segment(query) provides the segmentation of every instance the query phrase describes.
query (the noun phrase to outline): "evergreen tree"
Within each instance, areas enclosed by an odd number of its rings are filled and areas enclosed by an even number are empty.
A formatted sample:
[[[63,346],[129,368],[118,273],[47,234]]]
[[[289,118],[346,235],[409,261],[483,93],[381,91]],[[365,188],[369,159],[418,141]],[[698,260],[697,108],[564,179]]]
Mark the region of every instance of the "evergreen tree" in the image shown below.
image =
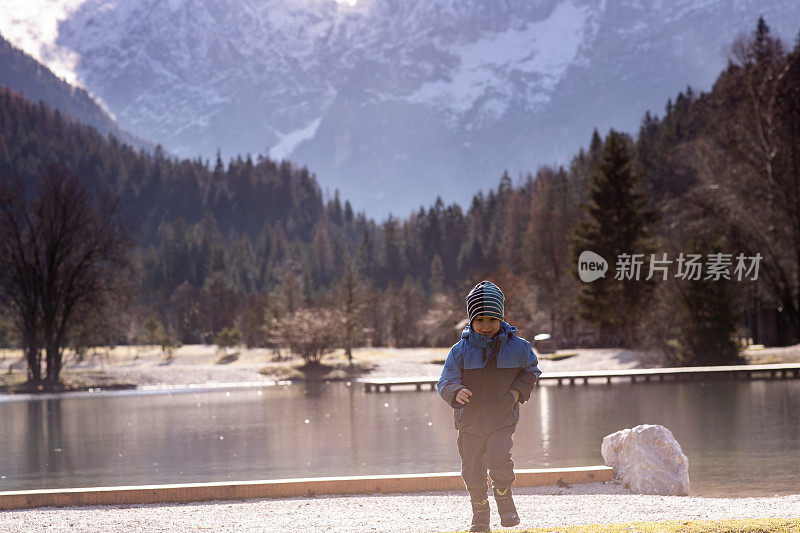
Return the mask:
[[[679,298],[677,363],[692,366],[738,364],[744,362],[739,353],[735,336],[738,324],[736,282],[722,278],[716,279],[703,277],[696,280],[682,280],[677,283]],[[712,247],[700,246],[698,240],[693,240],[690,244],[691,249],[708,253],[724,253],[724,247],[717,242]]]
[[[430,276],[429,285],[432,292],[436,294],[443,292],[444,282],[444,267],[440,254],[435,254],[431,262],[430,271]]]
[[[399,232],[397,219],[390,214],[386,221],[381,225],[382,239],[382,246],[380,259],[381,263],[381,277],[380,281],[387,284],[401,276],[405,271],[406,264]]]
[[[581,284],[578,299],[579,317],[600,326],[602,335],[608,338],[618,337],[627,346],[635,344],[634,331],[635,322],[644,305],[651,286],[641,276],[639,280],[616,279],[612,274],[618,258],[621,254],[644,254],[643,258],[648,258],[652,248],[651,237],[651,227],[656,219],[656,214],[649,204],[646,194],[642,191],[640,174],[633,164],[630,138],[611,129],[605,140],[597,162],[591,175],[587,202],[583,204],[584,218],[572,234],[572,264],[577,266],[580,253],[587,250],[597,253],[609,263],[609,273],[604,277],[590,283]]]

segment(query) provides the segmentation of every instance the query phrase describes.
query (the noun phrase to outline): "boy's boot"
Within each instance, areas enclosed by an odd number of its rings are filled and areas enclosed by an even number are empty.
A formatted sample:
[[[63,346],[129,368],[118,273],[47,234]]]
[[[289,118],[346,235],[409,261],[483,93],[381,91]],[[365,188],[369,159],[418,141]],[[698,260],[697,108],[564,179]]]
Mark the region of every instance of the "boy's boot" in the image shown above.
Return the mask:
[[[473,515],[470,532],[490,532],[490,508],[485,489],[483,494],[475,493],[470,492],[470,497]]]
[[[511,487],[509,487],[504,490],[500,490],[496,487],[493,487],[493,491],[501,521],[501,525],[504,527],[511,527],[519,524],[520,520],[514,503],[512,497]]]

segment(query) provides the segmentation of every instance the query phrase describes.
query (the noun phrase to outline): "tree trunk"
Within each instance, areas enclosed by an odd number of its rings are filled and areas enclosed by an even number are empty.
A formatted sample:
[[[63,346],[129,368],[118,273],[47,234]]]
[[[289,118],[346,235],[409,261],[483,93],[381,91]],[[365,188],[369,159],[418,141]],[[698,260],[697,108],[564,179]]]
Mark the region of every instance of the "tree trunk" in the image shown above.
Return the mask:
[[[352,364],[352,359],[353,331],[354,327],[352,317],[352,310],[348,308],[346,318],[346,341],[345,352],[348,359],[349,364]]]
[[[58,384],[60,379],[60,373],[62,365],[62,360],[60,348],[60,343],[57,341],[49,341],[47,347],[47,351],[46,355],[47,359],[47,376],[46,381],[50,386],[54,386]]]
[[[29,331],[24,334],[23,345],[24,343],[24,351],[26,356],[28,381],[32,383],[37,383],[41,382],[41,350],[35,332]]]
[[[795,296],[791,294],[789,289],[783,298],[780,299],[784,311],[788,320],[790,328],[789,334],[790,336],[790,344],[796,342],[798,338],[798,332],[800,332],[800,314],[795,306]]]
[[[37,383],[41,382],[41,365],[39,349],[35,346],[26,346],[26,357],[28,366],[27,373],[29,382],[33,383]]]

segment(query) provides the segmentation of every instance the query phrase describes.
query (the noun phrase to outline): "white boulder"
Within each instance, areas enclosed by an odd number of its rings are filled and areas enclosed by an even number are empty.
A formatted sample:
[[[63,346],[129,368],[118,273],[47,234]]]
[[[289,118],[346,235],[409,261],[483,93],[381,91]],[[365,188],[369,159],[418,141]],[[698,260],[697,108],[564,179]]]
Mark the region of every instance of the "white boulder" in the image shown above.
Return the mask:
[[[640,425],[630,429],[625,429],[604,437],[601,450],[606,465],[613,467],[616,477],[635,493],[665,495],[688,495],[690,486],[688,471],[688,459],[668,428],[658,425]]]

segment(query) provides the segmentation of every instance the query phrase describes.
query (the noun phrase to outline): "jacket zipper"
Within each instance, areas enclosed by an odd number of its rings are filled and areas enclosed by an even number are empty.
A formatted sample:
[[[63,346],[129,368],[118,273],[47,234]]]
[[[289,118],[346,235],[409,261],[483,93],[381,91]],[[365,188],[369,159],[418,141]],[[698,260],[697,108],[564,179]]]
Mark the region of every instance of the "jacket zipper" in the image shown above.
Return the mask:
[[[481,374],[481,401],[478,420],[481,428],[486,427],[483,420],[486,406],[485,400],[486,400],[485,396],[486,385],[485,387],[487,369],[486,368],[488,361],[486,348],[484,347],[482,351],[483,366]]]

